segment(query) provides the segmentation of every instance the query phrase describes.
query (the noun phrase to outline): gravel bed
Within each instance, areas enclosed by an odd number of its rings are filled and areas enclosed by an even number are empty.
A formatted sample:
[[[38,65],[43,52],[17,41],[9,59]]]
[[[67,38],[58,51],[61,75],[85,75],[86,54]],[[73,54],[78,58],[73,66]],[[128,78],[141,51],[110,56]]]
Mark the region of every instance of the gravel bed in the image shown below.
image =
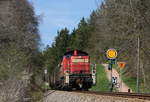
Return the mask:
[[[144,100],[132,98],[126,98],[116,97],[108,96],[88,94],[79,93],[71,92],[60,91],[56,91],[51,94],[49,94],[46,98],[45,96],[44,102],[150,102],[149,100]]]

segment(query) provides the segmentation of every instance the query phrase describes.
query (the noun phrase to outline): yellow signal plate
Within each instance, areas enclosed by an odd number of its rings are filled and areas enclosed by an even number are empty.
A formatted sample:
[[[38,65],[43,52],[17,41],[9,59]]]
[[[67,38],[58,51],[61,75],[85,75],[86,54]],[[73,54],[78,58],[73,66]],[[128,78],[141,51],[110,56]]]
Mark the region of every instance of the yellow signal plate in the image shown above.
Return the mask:
[[[115,59],[117,56],[117,51],[114,49],[108,49],[107,53],[106,53],[108,58],[111,59]]]

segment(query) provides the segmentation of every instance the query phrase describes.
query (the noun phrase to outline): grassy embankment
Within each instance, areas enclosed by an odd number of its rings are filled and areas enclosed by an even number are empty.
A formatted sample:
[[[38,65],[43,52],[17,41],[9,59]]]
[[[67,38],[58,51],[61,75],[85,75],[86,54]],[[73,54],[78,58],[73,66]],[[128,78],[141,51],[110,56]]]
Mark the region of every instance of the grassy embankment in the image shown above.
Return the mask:
[[[106,73],[104,67],[102,65],[98,64],[96,69],[97,71],[96,77],[97,76],[96,82],[97,80],[96,86],[94,86],[89,90],[94,91],[109,91],[109,81],[106,75]]]

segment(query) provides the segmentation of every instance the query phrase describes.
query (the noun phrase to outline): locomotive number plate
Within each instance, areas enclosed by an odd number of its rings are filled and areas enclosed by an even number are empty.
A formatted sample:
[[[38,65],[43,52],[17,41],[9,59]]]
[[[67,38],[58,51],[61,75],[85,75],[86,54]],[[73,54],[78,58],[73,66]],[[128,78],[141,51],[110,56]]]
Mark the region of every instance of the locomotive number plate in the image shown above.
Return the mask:
[[[79,62],[88,62],[88,59],[72,59],[72,62],[76,63]]]

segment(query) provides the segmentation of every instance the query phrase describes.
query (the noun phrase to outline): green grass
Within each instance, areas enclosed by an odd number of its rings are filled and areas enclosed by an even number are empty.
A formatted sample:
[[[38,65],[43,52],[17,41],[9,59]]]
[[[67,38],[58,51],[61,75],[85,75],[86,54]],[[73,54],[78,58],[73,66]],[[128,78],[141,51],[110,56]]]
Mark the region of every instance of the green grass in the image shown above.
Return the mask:
[[[96,86],[94,86],[89,90],[94,91],[109,91],[109,81],[106,75],[106,73],[104,67],[101,65],[97,65],[97,69],[96,67],[97,73],[96,72],[97,80],[96,78],[97,83],[96,81]]]
[[[125,83],[131,88],[133,92],[136,92],[136,78],[125,76],[127,75],[123,75],[122,78]],[[142,79],[139,79],[139,86],[140,92],[147,92],[147,90],[145,90],[144,85],[144,83]]]
[[[137,91],[136,90],[136,78],[129,77],[124,75],[122,75],[122,79],[124,83],[126,83],[128,87],[132,89],[133,92]]]

